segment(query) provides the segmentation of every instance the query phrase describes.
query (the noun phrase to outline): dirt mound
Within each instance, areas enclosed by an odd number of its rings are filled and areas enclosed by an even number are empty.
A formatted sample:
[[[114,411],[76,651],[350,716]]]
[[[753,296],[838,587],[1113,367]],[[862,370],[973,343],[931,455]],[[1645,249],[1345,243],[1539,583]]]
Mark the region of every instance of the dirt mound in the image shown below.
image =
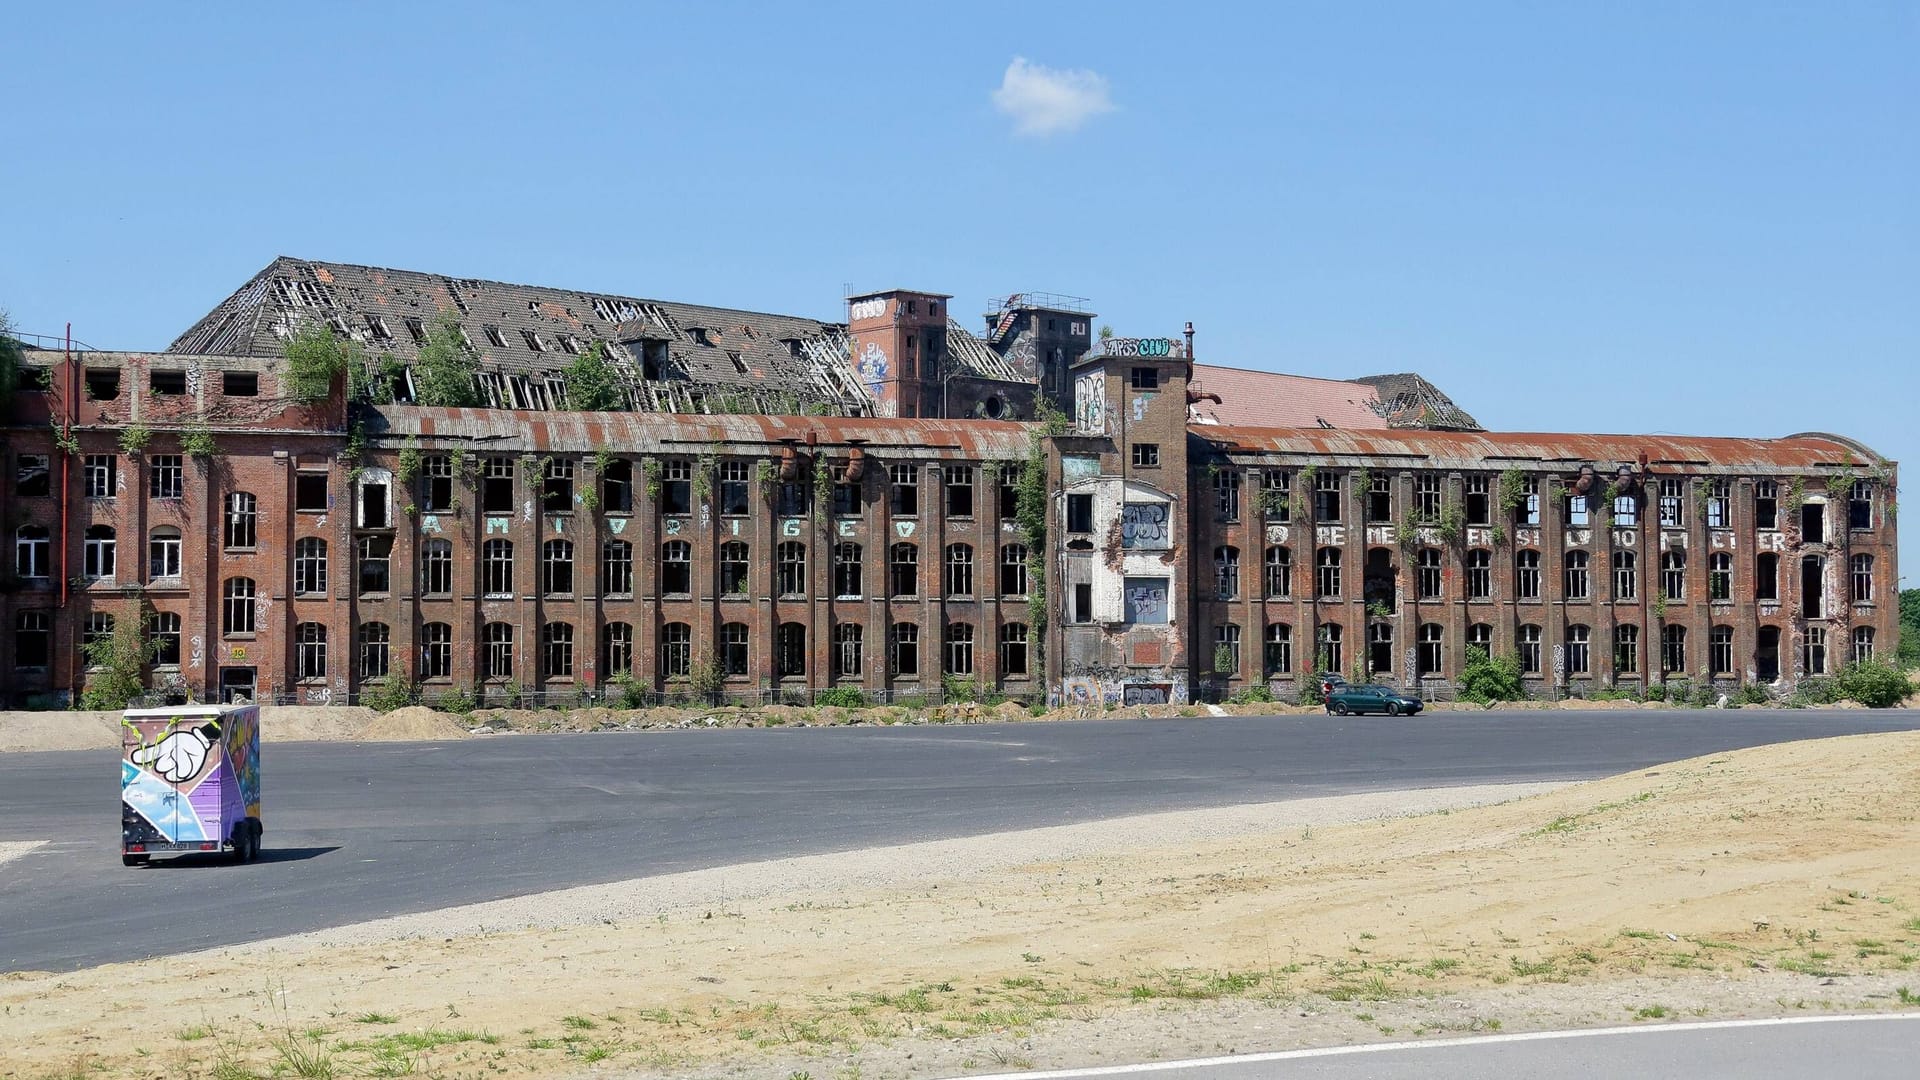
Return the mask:
[[[470,732],[454,717],[423,706],[409,706],[375,717],[362,728],[357,737],[371,741],[432,741],[467,738]]]
[[[76,750],[115,747],[120,745],[120,714],[116,712],[31,711],[6,713],[0,727],[0,751]]]
[[[270,742],[320,740],[331,741],[355,738],[375,714],[371,709],[360,706],[263,706],[261,712],[261,730],[263,741]]]

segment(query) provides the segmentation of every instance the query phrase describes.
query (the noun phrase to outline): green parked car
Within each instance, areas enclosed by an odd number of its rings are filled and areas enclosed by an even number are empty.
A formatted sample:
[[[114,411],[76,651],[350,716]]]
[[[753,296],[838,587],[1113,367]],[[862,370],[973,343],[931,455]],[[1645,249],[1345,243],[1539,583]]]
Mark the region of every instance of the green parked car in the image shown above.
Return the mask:
[[[1326,707],[1329,714],[1338,715],[1360,714],[1378,712],[1391,716],[1418,714],[1423,708],[1422,702],[1385,686],[1367,684],[1338,686],[1327,696]]]

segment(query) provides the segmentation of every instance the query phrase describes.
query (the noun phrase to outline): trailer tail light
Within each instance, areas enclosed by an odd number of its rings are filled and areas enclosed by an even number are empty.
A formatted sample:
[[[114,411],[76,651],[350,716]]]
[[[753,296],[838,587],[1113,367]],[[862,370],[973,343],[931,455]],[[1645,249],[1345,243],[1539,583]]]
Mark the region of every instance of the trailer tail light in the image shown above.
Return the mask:
[[[204,842],[200,846],[200,850],[207,851],[217,850],[219,845],[214,842]]]
[[[129,845],[126,850],[131,853],[144,853],[146,849],[146,845],[142,843]]]

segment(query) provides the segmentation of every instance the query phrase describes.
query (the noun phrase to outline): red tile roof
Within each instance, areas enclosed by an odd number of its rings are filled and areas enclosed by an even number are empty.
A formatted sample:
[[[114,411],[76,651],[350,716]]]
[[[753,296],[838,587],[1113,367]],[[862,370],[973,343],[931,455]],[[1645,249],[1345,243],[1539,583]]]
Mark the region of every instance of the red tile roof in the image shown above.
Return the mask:
[[[1203,400],[1194,405],[1194,417],[1201,423],[1271,427],[1330,427],[1352,430],[1388,429],[1388,419],[1374,410],[1380,402],[1376,388],[1362,383],[1194,364],[1191,388],[1196,392],[1220,395],[1220,403]]]

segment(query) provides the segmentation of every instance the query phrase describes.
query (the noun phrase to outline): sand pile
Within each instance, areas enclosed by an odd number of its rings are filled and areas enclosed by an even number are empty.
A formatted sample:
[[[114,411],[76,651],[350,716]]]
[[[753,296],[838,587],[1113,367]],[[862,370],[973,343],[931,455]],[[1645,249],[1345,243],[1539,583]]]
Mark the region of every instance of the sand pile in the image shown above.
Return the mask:
[[[408,706],[388,713],[377,715],[360,730],[357,737],[369,741],[430,741],[448,739],[461,739],[469,737],[469,732],[456,717],[421,706]]]

